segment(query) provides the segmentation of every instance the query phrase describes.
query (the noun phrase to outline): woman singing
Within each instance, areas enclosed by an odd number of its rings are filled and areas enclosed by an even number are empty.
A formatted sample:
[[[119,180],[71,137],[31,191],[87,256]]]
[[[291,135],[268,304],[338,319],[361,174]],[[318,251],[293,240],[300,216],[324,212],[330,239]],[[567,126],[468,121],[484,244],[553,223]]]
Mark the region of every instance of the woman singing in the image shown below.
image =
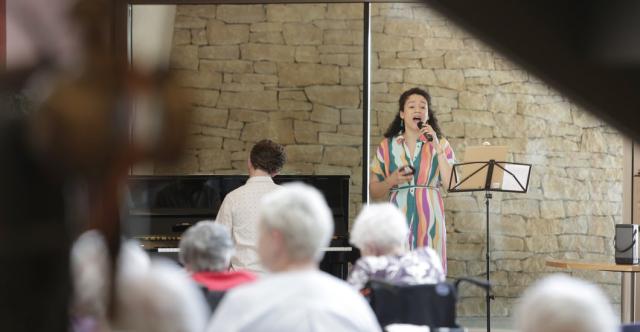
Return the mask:
[[[370,194],[377,200],[387,199],[401,209],[405,214],[409,229],[409,249],[426,246],[433,248],[439,254],[446,274],[446,242],[445,215],[440,187],[448,188],[452,168],[455,158],[454,153],[449,143],[443,136],[431,106],[431,97],[426,91],[419,88],[413,88],[403,93],[399,100],[399,111],[384,135],[371,166]]]

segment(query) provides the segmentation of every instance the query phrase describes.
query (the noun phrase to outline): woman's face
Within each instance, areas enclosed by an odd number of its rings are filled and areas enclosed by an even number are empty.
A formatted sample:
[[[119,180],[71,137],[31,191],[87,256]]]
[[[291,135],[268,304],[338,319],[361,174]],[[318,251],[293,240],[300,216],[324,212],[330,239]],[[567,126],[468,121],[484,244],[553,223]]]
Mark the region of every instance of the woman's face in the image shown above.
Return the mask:
[[[421,121],[425,124],[428,119],[428,106],[426,98],[418,94],[414,94],[409,96],[405,102],[404,108],[400,113],[400,117],[403,119],[405,128],[408,130],[419,131],[418,122]]]

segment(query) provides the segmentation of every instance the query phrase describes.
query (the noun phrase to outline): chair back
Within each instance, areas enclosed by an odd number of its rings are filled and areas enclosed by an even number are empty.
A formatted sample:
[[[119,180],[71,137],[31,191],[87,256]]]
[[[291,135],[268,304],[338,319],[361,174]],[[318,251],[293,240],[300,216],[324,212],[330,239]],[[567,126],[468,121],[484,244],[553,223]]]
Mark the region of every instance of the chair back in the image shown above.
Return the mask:
[[[372,280],[366,286],[370,291],[369,297],[371,306],[381,326],[386,326],[393,323],[425,325],[431,328],[442,327],[454,328],[459,326],[456,323],[456,310],[457,294],[455,286],[445,282],[434,284],[412,285],[394,285],[384,281]]]

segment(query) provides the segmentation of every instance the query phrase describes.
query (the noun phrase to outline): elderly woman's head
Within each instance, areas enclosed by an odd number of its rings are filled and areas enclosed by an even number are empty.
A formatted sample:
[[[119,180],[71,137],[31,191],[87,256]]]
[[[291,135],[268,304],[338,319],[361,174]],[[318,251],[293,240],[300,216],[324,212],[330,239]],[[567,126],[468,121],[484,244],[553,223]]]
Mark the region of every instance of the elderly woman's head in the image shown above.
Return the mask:
[[[400,253],[404,251],[407,238],[409,232],[404,214],[394,205],[390,203],[382,203],[378,204],[372,204],[365,206],[357,217],[351,232],[351,243],[360,249],[363,256],[379,256]]]
[[[286,270],[295,266],[317,264],[322,256],[322,248],[328,245],[333,232],[333,221],[331,212],[322,194],[314,188],[301,183],[285,184],[279,189],[265,196],[260,205],[260,236],[258,244],[258,251],[263,265],[268,269],[275,272]]]
[[[200,221],[183,233],[180,243],[180,249],[179,258],[181,263],[189,270],[193,272],[210,271],[224,271],[228,269],[234,250],[233,243],[228,229],[224,226],[211,221]]]
[[[564,275],[559,274],[547,277],[530,288],[524,293],[523,297],[516,310],[516,323],[518,331],[525,332],[545,331],[550,332],[611,332],[618,331],[618,324],[610,304],[601,290],[594,285],[584,281]]]

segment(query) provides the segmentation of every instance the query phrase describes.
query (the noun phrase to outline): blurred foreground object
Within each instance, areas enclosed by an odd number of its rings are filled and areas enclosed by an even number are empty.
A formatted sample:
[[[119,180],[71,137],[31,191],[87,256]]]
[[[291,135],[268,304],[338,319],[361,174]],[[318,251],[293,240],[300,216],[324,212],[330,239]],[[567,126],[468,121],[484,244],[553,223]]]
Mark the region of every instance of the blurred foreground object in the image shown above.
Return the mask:
[[[85,228],[98,228],[104,234],[112,263],[116,258],[120,247],[119,210],[121,188],[133,163],[151,160],[169,160],[178,157],[186,135],[188,104],[168,72],[161,71],[137,72],[127,67],[126,59],[116,59],[110,45],[113,3],[106,0],[78,0],[69,17],[79,32],[81,49],[77,57],[81,61],[71,70],[55,61],[54,48],[43,48],[33,64],[0,74],[0,86],[5,97],[0,124],[0,263],[3,272],[0,277],[0,320],[4,331],[67,331],[70,292],[69,265],[70,241]],[[37,25],[38,15],[31,17],[25,11],[19,12],[21,23],[31,27],[30,32],[37,45],[47,44],[47,31],[37,31],[47,25]],[[26,89],[41,95],[29,95],[29,110],[19,109],[24,104],[13,101]],[[39,81],[36,89],[29,85],[43,72],[48,79]],[[108,306],[106,311],[113,313],[113,308]]]

